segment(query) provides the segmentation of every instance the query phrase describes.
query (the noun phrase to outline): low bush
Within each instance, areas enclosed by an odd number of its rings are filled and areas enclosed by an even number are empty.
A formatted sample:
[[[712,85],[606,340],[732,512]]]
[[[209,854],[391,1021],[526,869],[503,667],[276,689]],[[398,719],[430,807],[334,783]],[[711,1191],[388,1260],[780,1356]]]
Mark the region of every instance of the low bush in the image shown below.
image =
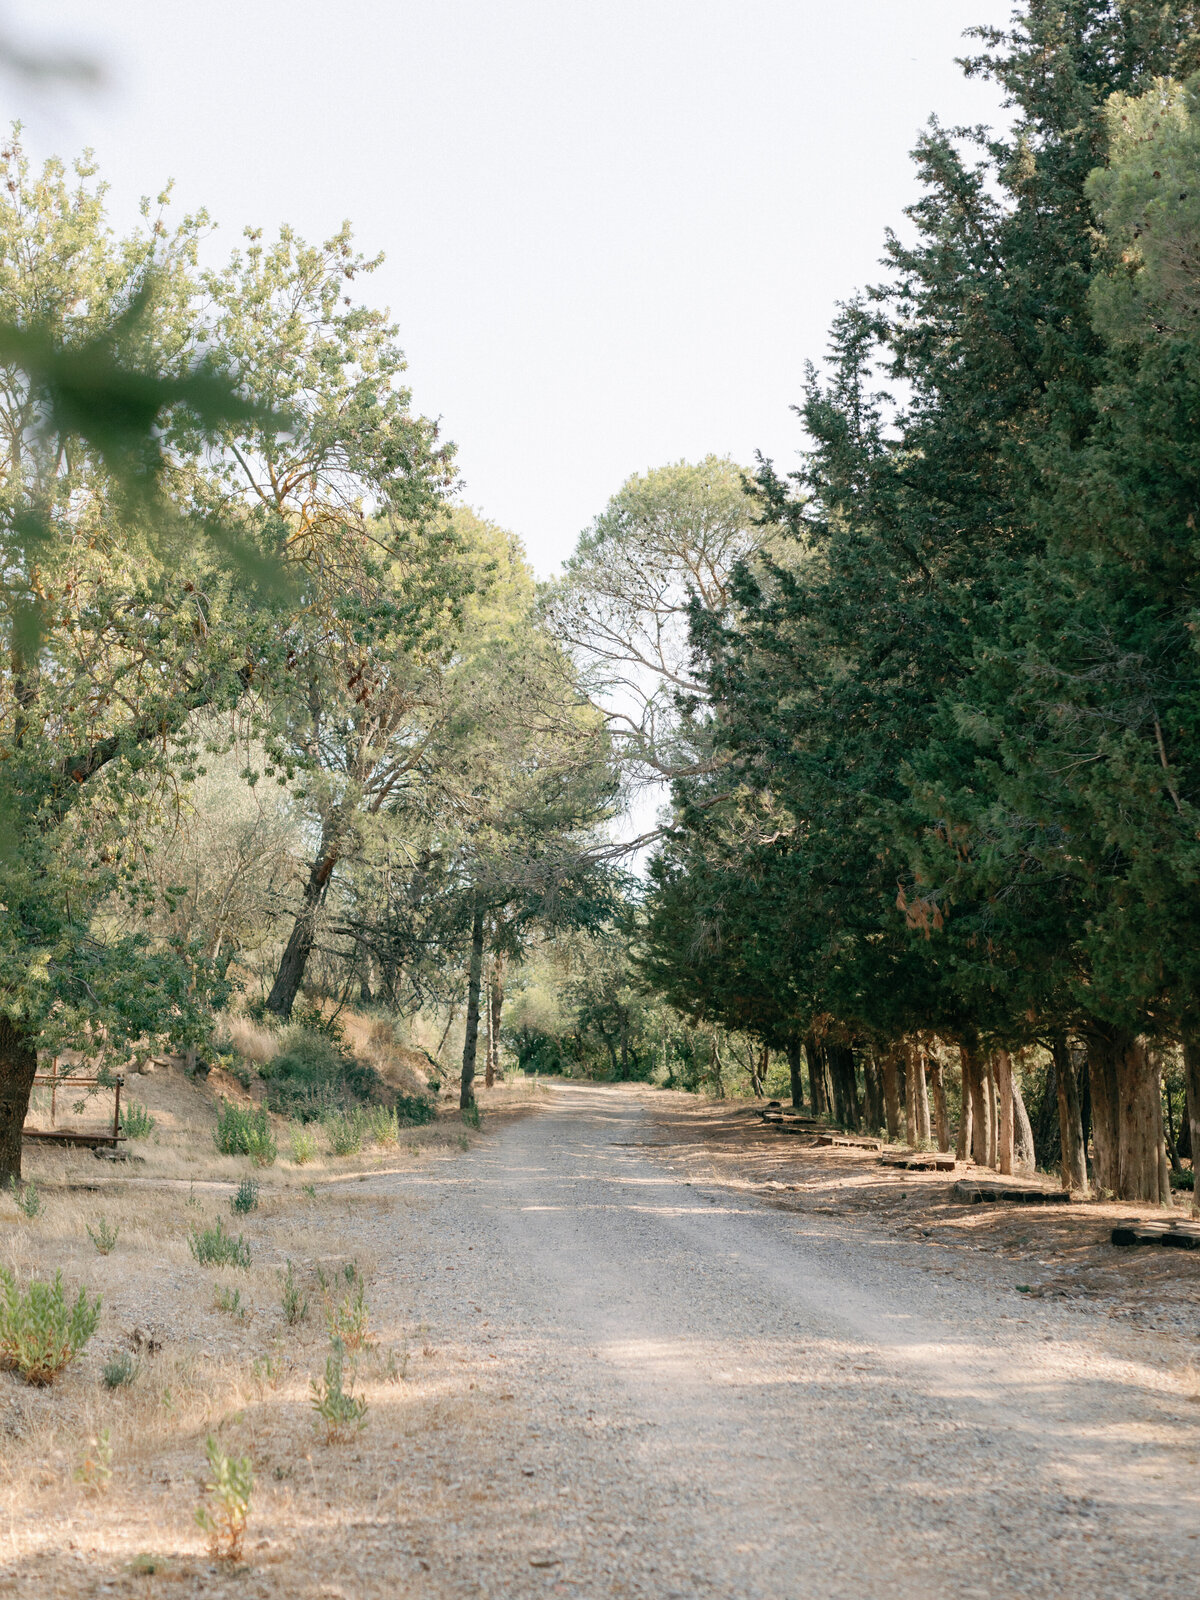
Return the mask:
[[[11,1192],[15,1203],[19,1211],[29,1220],[34,1220],[42,1211],[42,1202],[39,1190],[34,1182],[30,1181],[20,1189],[13,1183]]]
[[[234,1236],[225,1233],[222,1220],[218,1218],[215,1227],[202,1230],[194,1228],[189,1235],[189,1248],[196,1261],[203,1266],[221,1266],[230,1265],[246,1268],[250,1267],[250,1256],[249,1245],[241,1234]]]
[[[120,1129],[127,1139],[138,1140],[149,1138],[156,1125],[155,1119],[144,1104],[130,1100],[120,1109],[119,1122]]]
[[[316,1158],[319,1152],[319,1145],[316,1133],[306,1124],[294,1121],[289,1128],[289,1144],[292,1161],[297,1165],[303,1165]]]
[[[362,1148],[365,1130],[361,1113],[356,1109],[345,1112],[336,1112],[324,1117],[323,1126],[332,1153],[336,1156],[344,1156],[358,1153]]]
[[[257,1180],[248,1177],[242,1179],[230,1202],[232,1212],[236,1215],[248,1214],[257,1208],[259,1200],[260,1186]]]
[[[249,1156],[259,1166],[271,1166],[276,1158],[277,1144],[269,1126],[266,1107],[240,1107],[222,1099],[219,1106],[217,1127],[214,1131],[214,1141],[221,1154]]]
[[[89,1301],[85,1290],[81,1288],[73,1304],[67,1304],[59,1271],[52,1282],[33,1279],[22,1293],[11,1270],[0,1265],[0,1366],[14,1369],[27,1384],[48,1385],[80,1353],[95,1332],[99,1319],[101,1300]]]
[[[282,1284],[282,1307],[285,1323],[290,1326],[294,1326],[302,1322],[306,1317],[308,1308],[308,1299],[302,1293],[297,1282],[293,1262],[289,1258]]]
[[[1193,1168],[1170,1173],[1170,1187],[1175,1190],[1188,1191],[1195,1191],[1195,1172]]]
[[[365,1427],[368,1404],[365,1397],[355,1397],[345,1385],[345,1351],[341,1344],[335,1340],[331,1353],[327,1359],[324,1380],[310,1380],[311,1402],[319,1423],[324,1425],[327,1442],[332,1442],[342,1437],[347,1429],[360,1430]]]
[[[222,1453],[216,1437],[210,1434],[205,1442],[210,1474],[206,1489],[207,1501],[195,1509],[195,1521],[208,1537],[210,1554],[215,1558],[234,1562],[240,1558],[254,1483],[252,1464],[250,1457],[233,1458]]]
[[[476,1129],[480,1128],[480,1111],[477,1103],[472,1102],[469,1106],[462,1108],[460,1113],[462,1122],[466,1125]]]
[[[119,1236],[120,1229],[109,1224],[104,1214],[101,1214],[95,1231],[90,1225],[86,1225],[86,1230],[96,1249],[102,1255],[108,1255],[115,1246]]]
[[[292,1025],[283,1036],[283,1047],[260,1071],[267,1083],[268,1104],[278,1113],[307,1122],[323,1119],[332,1112],[344,1111],[373,1097],[381,1085],[373,1067],[358,1060],[347,1048],[339,1036],[305,1022]]]
[[[225,1312],[239,1320],[244,1320],[246,1313],[246,1308],[242,1303],[240,1289],[231,1289],[226,1286],[219,1286],[216,1290],[214,1296],[214,1305],[215,1309]]]
[[[421,1096],[397,1095],[395,1102],[395,1115],[402,1124],[413,1126],[428,1124],[436,1118],[436,1107],[432,1102]]]
[[[370,1106],[363,1111],[363,1124],[366,1134],[377,1144],[387,1146],[399,1143],[400,1125],[395,1111],[383,1106]]]

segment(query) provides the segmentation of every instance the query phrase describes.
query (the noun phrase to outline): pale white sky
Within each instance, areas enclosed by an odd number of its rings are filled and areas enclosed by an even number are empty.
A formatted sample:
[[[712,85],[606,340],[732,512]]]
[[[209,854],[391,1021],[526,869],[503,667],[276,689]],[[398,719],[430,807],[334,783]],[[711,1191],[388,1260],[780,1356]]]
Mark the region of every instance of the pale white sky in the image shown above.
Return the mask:
[[[5,8],[23,38],[86,49],[108,69],[107,86],[92,94],[2,86],[37,156],[95,146],[119,218],[173,176],[181,207],[206,206],[221,223],[216,243],[229,250],[246,223],[322,236],[350,217],[362,249],[388,258],[362,292],[391,310],[402,331],[416,403],[457,442],[467,501],[520,535],[543,576],[569,554],[578,533],[631,472],[715,450],[749,463],[757,447],[786,466],[800,439],[789,405],[800,399],[804,361],[821,357],[834,303],[876,276],[883,233],[917,192],[907,151],[932,110],[946,123],[996,121],[1001,115],[993,87],[963,80],[953,61],[967,25],[1008,20],[1012,0],[339,0],[21,0]]]

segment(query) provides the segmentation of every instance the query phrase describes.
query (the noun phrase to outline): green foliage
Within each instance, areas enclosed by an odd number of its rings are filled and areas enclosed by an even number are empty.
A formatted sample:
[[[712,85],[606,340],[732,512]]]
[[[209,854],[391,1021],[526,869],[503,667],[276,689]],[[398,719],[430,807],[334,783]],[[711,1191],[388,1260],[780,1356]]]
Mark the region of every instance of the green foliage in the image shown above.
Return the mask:
[[[364,1141],[364,1127],[362,1118],[357,1109],[347,1112],[335,1112],[325,1117],[323,1126],[332,1154],[336,1156],[344,1156],[359,1153]]]
[[[218,1122],[213,1135],[217,1149],[223,1154],[248,1156],[259,1166],[271,1166],[276,1159],[277,1144],[269,1125],[266,1106],[240,1107],[222,1098],[218,1112]]]
[[[248,1177],[242,1179],[230,1202],[232,1212],[236,1215],[245,1215],[256,1209],[259,1201],[260,1186],[257,1180]]]
[[[61,1272],[56,1273],[53,1283],[33,1278],[22,1292],[11,1270],[0,1265],[0,1366],[14,1369],[28,1385],[47,1386],[81,1352],[98,1327],[101,1302],[99,1296],[91,1303],[81,1287],[74,1302],[69,1304],[63,1291]]]
[[[244,1320],[246,1313],[246,1307],[242,1304],[241,1289],[231,1289],[225,1286],[218,1286],[214,1294],[214,1304],[215,1308],[229,1314],[238,1320]]]
[[[195,1521],[208,1538],[210,1554],[217,1559],[234,1562],[241,1556],[254,1485],[252,1462],[249,1457],[231,1457],[223,1453],[215,1436],[210,1433],[205,1444],[210,1476],[206,1486],[206,1499],[194,1512]]]
[[[1182,1191],[1195,1192],[1195,1172],[1193,1168],[1170,1173],[1170,1184],[1172,1189]]]
[[[365,1301],[365,1288],[360,1278],[353,1292],[336,1301],[326,1292],[326,1316],[331,1342],[351,1354],[356,1354],[368,1341],[368,1311]]]
[[[36,1184],[31,1181],[19,1188],[14,1180],[11,1186],[12,1197],[19,1211],[29,1220],[35,1219],[43,1210],[43,1202]]]
[[[285,1323],[289,1326],[295,1326],[306,1319],[308,1308],[308,1299],[302,1292],[297,1281],[293,1264],[289,1258],[282,1283],[282,1307]]]
[[[292,1122],[289,1127],[289,1146],[292,1162],[297,1165],[303,1165],[316,1158],[319,1151],[319,1145],[316,1133],[304,1123]]]
[[[394,1104],[394,1114],[400,1124],[406,1126],[415,1126],[424,1125],[436,1120],[436,1105],[424,1096],[408,1096],[400,1094],[396,1096]]]
[[[346,1388],[346,1352],[340,1343],[335,1340],[331,1352],[327,1358],[323,1380],[310,1380],[311,1403],[319,1424],[323,1425],[327,1442],[333,1442],[345,1436],[348,1430],[360,1430],[366,1426],[367,1399],[352,1394],[353,1366],[351,1370],[351,1388]]]
[[[475,1129],[480,1128],[480,1112],[477,1104],[472,1104],[462,1108],[460,1114],[462,1122],[466,1125]]]
[[[138,1375],[139,1364],[128,1351],[121,1351],[107,1360],[102,1367],[101,1375],[103,1384],[106,1389],[112,1390],[131,1386]]]
[[[144,1104],[130,1100],[123,1104],[120,1111],[119,1120],[120,1129],[128,1139],[138,1140],[149,1138],[155,1126],[155,1120]]]
[[[280,1114],[306,1121],[320,1120],[333,1111],[345,1111],[378,1091],[379,1077],[372,1067],[356,1059],[344,1046],[339,1031],[332,1036],[327,1027],[319,1031],[306,1023],[291,1026],[286,1033],[284,1049],[262,1067],[262,1075],[268,1084],[268,1103]]]
[[[232,1265],[247,1269],[250,1265],[250,1247],[241,1234],[235,1237],[225,1233],[223,1222],[219,1217],[213,1227],[202,1229],[192,1229],[189,1234],[189,1250],[201,1266],[219,1266]]]
[[[100,1215],[96,1229],[86,1224],[86,1230],[96,1249],[102,1255],[108,1255],[114,1248],[119,1236],[120,1228],[109,1224],[104,1214]]]

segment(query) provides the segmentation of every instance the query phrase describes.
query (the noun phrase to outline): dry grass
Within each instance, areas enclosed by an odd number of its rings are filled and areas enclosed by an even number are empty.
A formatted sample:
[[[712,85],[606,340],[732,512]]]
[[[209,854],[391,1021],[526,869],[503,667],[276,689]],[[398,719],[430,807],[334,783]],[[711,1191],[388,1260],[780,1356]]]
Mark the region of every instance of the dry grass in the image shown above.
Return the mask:
[[[261,1066],[278,1054],[281,1047],[280,1031],[243,1015],[226,1014],[218,1019],[217,1030],[218,1043],[236,1053],[245,1061]]]

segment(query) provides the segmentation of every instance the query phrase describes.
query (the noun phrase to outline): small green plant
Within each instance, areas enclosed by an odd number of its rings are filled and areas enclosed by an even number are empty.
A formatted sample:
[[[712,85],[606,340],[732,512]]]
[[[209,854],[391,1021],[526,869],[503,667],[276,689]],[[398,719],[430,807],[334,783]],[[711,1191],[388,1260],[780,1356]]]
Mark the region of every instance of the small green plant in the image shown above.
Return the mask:
[[[32,1220],[42,1212],[43,1204],[39,1190],[32,1180],[19,1190],[14,1179],[11,1186],[12,1195],[17,1208],[27,1219]]]
[[[139,1364],[128,1351],[121,1351],[105,1362],[102,1368],[102,1380],[104,1387],[110,1390],[131,1386],[138,1374]]]
[[[364,1136],[364,1129],[361,1115],[354,1111],[333,1113],[325,1118],[324,1127],[331,1151],[335,1156],[344,1156],[358,1153],[362,1147]]]
[[[290,1326],[298,1325],[305,1319],[308,1309],[308,1299],[302,1293],[298,1284],[293,1263],[288,1259],[282,1285],[282,1308],[286,1324]]]
[[[308,1183],[302,1186],[303,1192],[310,1201],[316,1201],[316,1192],[314,1183]]]
[[[469,1137],[465,1134],[458,1134],[456,1141],[458,1148],[462,1151],[468,1151],[470,1148],[470,1142]]]
[[[113,1448],[110,1441],[110,1429],[104,1428],[90,1442],[88,1451],[74,1471],[73,1478],[86,1492],[97,1495],[104,1493],[111,1481],[112,1473]]]
[[[277,1337],[272,1354],[257,1358],[252,1363],[252,1375],[261,1389],[269,1388],[273,1390],[277,1388],[285,1369],[285,1364],[279,1352],[279,1341]]]
[[[194,1514],[197,1525],[207,1534],[210,1554],[215,1558],[233,1562],[240,1558],[254,1483],[252,1464],[250,1457],[233,1458],[223,1453],[214,1435],[209,1434],[206,1445],[210,1474],[206,1489],[207,1501],[197,1507]]]
[[[363,1283],[359,1281],[356,1292],[345,1296],[339,1304],[327,1297],[326,1316],[332,1344],[339,1344],[349,1353],[356,1353],[366,1344],[368,1337],[368,1314]]]
[[[109,1224],[105,1215],[101,1213],[96,1230],[86,1224],[86,1230],[98,1253],[105,1256],[111,1252],[115,1246],[119,1236],[120,1229]]]
[[[149,1138],[157,1123],[144,1104],[130,1100],[121,1109],[119,1119],[120,1129],[129,1140],[140,1140]]]
[[[214,1304],[216,1309],[223,1311],[240,1320],[244,1320],[246,1313],[246,1309],[241,1300],[241,1289],[231,1289],[225,1286],[218,1286],[214,1295]]]
[[[476,1129],[480,1128],[480,1113],[478,1105],[472,1102],[469,1106],[462,1108],[460,1115],[464,1125]]]
[[[327,1357],[324,1380],[310,1380],[313,1408],[320,1424],[324,1425],[327,1442],[333,1442],[341,1438],[348,1429],[360,1430],[365,1427],[368,1404],[364,1396],[355,1397],[345,1385],[345,1351],[339,1340],[334,1340],[331,1354]]]
[[[316,1133],[311,1127],[299,1122],[292,1122],[289,1128],[289,1142],[291,1157],[294,1164],[301,1166],[316,1158],[319,1151],[319,1145]]]
[[[271,1166],[277,1157],[277,1144],[269,1126],[266,1107],[240,1107],[222,1099],[219,1105],[217,1126],[214,1130],[214,1141],[221,1154],[249,1156],[258,1166]]]
[[[397,1095],[395,1102],[395,1115],[403,1125],[425,1125],[436,1118],[436,1106],[422,1096],[413,1096]],[[434,1080],[430,1080],[430,1089],[436,1094],[441,1085]]]
[[[255,1210],[258,1206],[260,1186],[257,1180],[248,1177],[242,1179],[235,1194],[231,1198],[231,1210],[236,1215],[245,1215]]]
[[[363,1121],[370,1136],[375,1143],[385,1146],[395,1145],[399,1142],[400,1126],[396,1112],[381,1106],[370,1106],[363,1114]]]
[[[215,1227],[204,1229],[192,1229],[189,1235],[189,1249],[201,1266],[223,1266],[230,1265],[246,1268],[250,1267],[250,1253],[248,1245],[241,1234],[234,1236],[225,1233],[222,1220],[218,1218]]]
[[[14,1369],[27,1384],[46,1386],[78,1355],[95,1332],[99,1319],[101,1299],[89,1303],[86,1292],[81,1288],[73,1304],[68,1305],[59,1271],[52,1282],[33,1279],[22,1293],[11,1270],[0,1265],[0,1366]]]
[[[1195,1191],[1195,1173],[1194,1168],[1170,1173],[1170,1187],[1175,1190],[1188,1191]]]

